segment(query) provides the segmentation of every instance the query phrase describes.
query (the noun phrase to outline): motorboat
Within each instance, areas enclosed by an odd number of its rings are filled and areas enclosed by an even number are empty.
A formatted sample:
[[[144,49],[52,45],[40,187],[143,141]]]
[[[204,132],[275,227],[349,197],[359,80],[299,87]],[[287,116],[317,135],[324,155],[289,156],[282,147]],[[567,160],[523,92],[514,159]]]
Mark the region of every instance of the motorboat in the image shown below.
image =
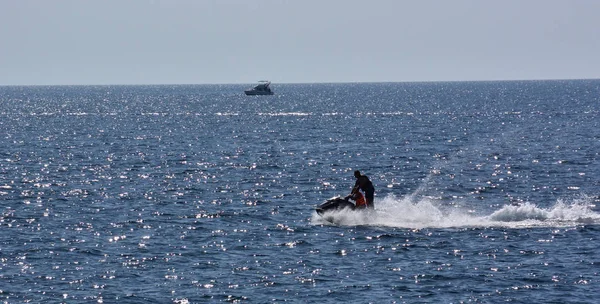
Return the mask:
[[[275,93],[271,90],[270,86],[271,82],[266,80],[261,80],[263,81],[259,81],[258,85],[257,85],[251,89],[250,89],[244,91],[246,95],[272,95]]]

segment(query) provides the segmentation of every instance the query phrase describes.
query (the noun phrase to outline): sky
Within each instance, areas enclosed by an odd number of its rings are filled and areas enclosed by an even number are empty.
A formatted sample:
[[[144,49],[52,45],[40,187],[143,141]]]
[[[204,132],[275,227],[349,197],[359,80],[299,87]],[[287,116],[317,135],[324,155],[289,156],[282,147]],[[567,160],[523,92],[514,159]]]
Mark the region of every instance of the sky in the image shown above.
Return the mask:
[[[157,84],[204,84],[251,83],[265,79],[278,83],[450,81],[548,79],[599,79],[600,72],[600,0],[512,0],[494,1],[472,0],[361,0],[40,0],[0,0],[0,85]]]

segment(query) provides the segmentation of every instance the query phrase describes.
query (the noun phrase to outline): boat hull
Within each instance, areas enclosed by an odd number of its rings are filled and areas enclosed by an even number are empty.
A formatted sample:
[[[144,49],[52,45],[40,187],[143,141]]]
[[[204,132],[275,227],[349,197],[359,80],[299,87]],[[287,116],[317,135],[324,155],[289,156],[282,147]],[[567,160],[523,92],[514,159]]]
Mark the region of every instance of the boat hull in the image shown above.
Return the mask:
[[[272,92],[253,91],[251,90],[247,90],[243,92],[246,93],[244,94],[250,96],[261,95],[272,95],[275,94],[271,91]]]

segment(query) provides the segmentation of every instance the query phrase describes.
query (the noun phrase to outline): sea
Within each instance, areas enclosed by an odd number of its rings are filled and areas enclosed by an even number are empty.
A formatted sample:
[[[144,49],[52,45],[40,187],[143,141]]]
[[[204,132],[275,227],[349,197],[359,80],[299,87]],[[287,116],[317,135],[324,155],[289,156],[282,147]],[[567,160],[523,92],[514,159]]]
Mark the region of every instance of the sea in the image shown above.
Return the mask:
[[[599,303],[600,293],[600,80],[546,80],[534,81],[272,84],[274,96],[244,96],[251,84],[203,85],[0,86],[0,303]],[[319,216],[314,209],[329,198],[348,195],[355,181],[354,169],[368,176],[376,188],[373,212],[341,210]]]

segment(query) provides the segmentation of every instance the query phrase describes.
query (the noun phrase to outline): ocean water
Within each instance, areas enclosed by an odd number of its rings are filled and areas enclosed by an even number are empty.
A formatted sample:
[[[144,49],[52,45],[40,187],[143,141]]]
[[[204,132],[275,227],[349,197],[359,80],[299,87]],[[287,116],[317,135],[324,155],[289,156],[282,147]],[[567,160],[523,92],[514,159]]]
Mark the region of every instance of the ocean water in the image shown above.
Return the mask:
[[[9,303],[429,303],[597,303],[600,290],[600,80],[321,84],[273,84],[274,96],[243,96],[245,85],[83,86],[0,86],[0,301]],[[335,212],[321,218],[313,209],[330,197],[347,195],[354,183],[353,170],[360,170],[371,178],[376,188],[375,211],[368,213]]]

